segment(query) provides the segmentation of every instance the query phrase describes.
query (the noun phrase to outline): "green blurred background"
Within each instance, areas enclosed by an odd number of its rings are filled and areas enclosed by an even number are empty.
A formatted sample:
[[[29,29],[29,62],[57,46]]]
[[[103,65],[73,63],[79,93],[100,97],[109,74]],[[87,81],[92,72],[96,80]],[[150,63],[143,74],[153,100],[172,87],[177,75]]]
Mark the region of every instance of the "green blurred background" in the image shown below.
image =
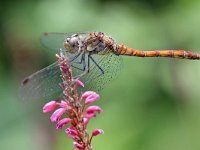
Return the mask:
[[[184,49],[196,52],[200,52],[200,1],[196,0],[118,0],[62,0],[52,1],[44,0],[14,1],[9,0],[5,1],[0,1],[0,150],[63,150],[72,149],[72,140],[67,137],[63,130],[55,131],[55,125],[49,122],[50,114],[42,114],[42,108],[45,103],[44,101],[34,101],[24,102],[17,100],[16,92],[20,82],[24,77],[52,63],[55,59],[54,53],[44,49],[41,45],[39,41],[41,34],[46,31],[51,32],[73,32],[102,31],[113,37],[116,41],[137,49],[147,50],[156,49]],[[123,150],[200,150],[200,94],[199,90],[200,76],[200,61],[194,61],[163,58],[146,58],[124,57],[124,66],[119,77],[105,88],[101,93],[101,100],[96,103],[104,109],[104,112],[90,122],[89,127],[90,131],[95,128],[104,128],[105,134],[94,139],[92,147],[96,150]]]

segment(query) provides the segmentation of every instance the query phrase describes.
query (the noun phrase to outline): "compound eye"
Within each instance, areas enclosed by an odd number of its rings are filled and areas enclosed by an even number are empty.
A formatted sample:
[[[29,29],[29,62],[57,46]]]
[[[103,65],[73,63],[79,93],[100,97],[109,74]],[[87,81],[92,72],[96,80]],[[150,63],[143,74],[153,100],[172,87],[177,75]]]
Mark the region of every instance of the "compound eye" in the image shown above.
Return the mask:
[[[75,47],[78,43],[78,38],[77,37],[73,37],[69,39],[69,44],[73,47]]]

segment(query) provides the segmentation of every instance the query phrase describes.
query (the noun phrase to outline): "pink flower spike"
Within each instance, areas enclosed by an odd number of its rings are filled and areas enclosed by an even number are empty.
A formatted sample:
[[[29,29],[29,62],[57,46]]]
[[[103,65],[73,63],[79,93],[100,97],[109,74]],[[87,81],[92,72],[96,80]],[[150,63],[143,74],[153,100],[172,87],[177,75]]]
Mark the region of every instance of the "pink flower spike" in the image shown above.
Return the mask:
[[[92,131],[92,136],[96,136],[100,134],[104,134],[104,131],[101,129],[96,129]]]
[[[82,94],[82,98],[86,99],[87,97],[93,94],[96,94],[96,92],[90,91],[86,91],[86,92]]]
[[[103,110],[98,106],[91,106],[87,108],[86,113],[88,114],[92,114],[96,112],[101,113],[99,112],[103,112]]]
[[[77,149],[81,150],[85,147],[84,146],[76,142],[73,142],[74,147],[79,148]]]
[[[57,109],[53,114],[52,114],[50,118],[51,120],[51,122],[55,122],[59,121],[60,117],[65,113],[66,109],[62,108]]]
[[[51,101],[47,103],[46,103],[43,108],[43,112],[46,113],[47,113],[53,110],[57,107],[57,102],[55,101]]]
[[[63,63],[60,67],[61,72],[65,75],[69,74],[68,73],[68,69],[69,70],[67,66],[64,64]]]
[[[56,128],[57,129],[62,129],[64,125],[65,125],[71,122],[71,119],[69,118],[65,118],[61,120],[57,123]]]
[[[74,80],[76,84],[82,87],[84,87],[84,83],[82,82],[78,79]]]
[[[85,103],[85,105],[88,105],[93,102],[99,99],[100,96],[97,94],[95,93],[90,95],[86,98]]]

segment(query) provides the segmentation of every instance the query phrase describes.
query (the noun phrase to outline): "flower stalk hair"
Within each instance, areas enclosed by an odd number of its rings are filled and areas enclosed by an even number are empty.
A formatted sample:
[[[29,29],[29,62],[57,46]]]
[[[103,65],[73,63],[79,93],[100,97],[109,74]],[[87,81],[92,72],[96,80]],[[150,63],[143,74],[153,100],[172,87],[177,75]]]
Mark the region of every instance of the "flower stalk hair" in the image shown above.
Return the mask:
[[[79,150],[92,150],[92,141],[93,137],[104,133],[104,131],[100,129],[94,129],[91,134],[91,135],[88,133],[87,128],[89,122],[91,118],[96,117],[96,113],[100,113],[104,111],[98,106],[88,106],[92,103],[99,99],[100,97],[96,92],[92,91],[87,91],[83,93],[79,93],[78,91],[78,87],[80,87],[84,88],[84,84],[78,79],[73,79],[72,73],[73,73],[69,62],[66,56],[65,57],[62,52],[60,55],[56,54],[56,56],[58,59],[58,64],[60,68],[61,74],[62,84],[61,82],[60,86],[63,92],[63,95],[58,99],[61,101],[55,100],[53,100],[44,105],[43,110],[44,114],[49,112],[54,111],[52,114],[50,118],[51,122],[55,122],[56,124],[56,129],[61,129],[66,128],[65,131],[69,138],[73,140],[73,147]]]

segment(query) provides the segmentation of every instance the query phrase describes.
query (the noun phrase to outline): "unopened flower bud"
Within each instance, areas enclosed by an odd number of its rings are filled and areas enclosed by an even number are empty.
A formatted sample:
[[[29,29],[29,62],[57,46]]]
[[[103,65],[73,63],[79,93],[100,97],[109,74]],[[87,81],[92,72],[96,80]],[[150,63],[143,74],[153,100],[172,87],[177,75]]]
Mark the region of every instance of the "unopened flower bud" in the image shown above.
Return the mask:
[[[97,112],[99,113],[104,111],[98,106],[91,106],[87,108],[86,113],[89,114]]]
[[[99,99],[100,96],[98,94],[94,93],[90,95],[86,98],[85,103],[87,105],[88,105],[93,102]]]
[[[52,114],[50,118],[51,120],[51,122],[55,122],[59,121],[60,117],[65,113],[66,109],[62,108],[57,109],[53,114]]]
[[[76,142],[73,142],[74,147],[78,148],[79,149],[83,149],[85,147],[83,145]]]
[[[71,119],[69,118],[65,118],[61,120],[57,123],[56,127],[57,126],[56,128],[58,129],[62,129],[64,125],[65,125],[71,122]]]
[[[82,98],[86,99],[87,97],[93,94],[96,94],[96,92],[90,91],[86,91],[86,92],[82,94]]]
[[[104,131],[101,129],[96,129],[92,131],[92,136],[96,136],[100,134],[104,134]]]
[[[84,83],[77,79],[75,80],[74,80],[76,84],[82,87],[84,87]]]
[[[68,102],[67,101],[63,101],[63,99],[60,104],[59,102],[59,106],[65,108],[68,106]]]
[[[76,139],[77,136],[78,138],[78,132],[70,127],[65,130],[65,131],[70,138],[75,139]]]
[[[51,101],[47,103],[46,103],[43,108],[43,112],[46,113],[47,113],[53,110],[57,107],[57,102],[55,101]]]

